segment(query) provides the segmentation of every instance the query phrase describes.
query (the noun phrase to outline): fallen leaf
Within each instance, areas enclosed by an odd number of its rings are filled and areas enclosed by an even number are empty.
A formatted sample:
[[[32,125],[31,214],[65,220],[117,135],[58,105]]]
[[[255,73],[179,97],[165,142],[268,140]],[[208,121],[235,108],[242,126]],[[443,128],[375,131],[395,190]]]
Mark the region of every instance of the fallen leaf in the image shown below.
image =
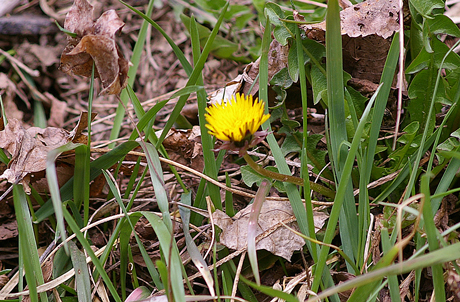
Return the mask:
[[[88,124],[88,112],[81,112],[79,120],[75,128],[70,132],[70,136],[72,137],[72,142],[75,143],[81,143],[86,144],[87,142],[87,137],[84,135],[82,135],[82,131],[87,128]],[[98,114],[93,112],[91,115],[91,120],[92,122],[97,115]]]
[[[0,147],[6,150],[11,155],[11,159],[6,170],[0,175],[0,179],[5,179],[11,184],[22,183],[26,192],[30,194],[30,189],[28,185],[29,181],[23,181],[25,176],[30,173],[40,171],[46,169],[46,156],[49,151],[65,144],[70,141],[70,136],[65,130],[57,128],[49,127],[44,129],[36,127],[32,127],[26,130],[18,119],[10,119],[4,131],[0,131]]]
[[[230,217],[218,209],[213,213],[214,223],[221,228],[223,232],[220,237],[220,243],[231,249],[236,250],[247,247],[247,227],[252,204],[239,212],[234,217]],[[281,226],[268,236],[256,243],[256,250],[265,249],[273,254],[284,258],[289,261],[294,251],[301,249],[305,243],[304,239],[283,226]],[[259,218],[259,222],[258,235],[280,223],[280,222],[290,218],[294,215],[291,207],[289,201],[284,201],[266,200],[262,206]],[[328,216],[321,212],[314,212],[314,222],[316,231],[322,228]],[[286,225],[298,231],[298,225],[294,222]]]
[[[5,179],[11,184],[20,183],[24,186],[25,193],[30,194],[30,173],[38,172],[46,169],[46,161],[48,152],[70,142],[79,143],[86,142],[86,136],[81,134],[82,130],[87,126],[87,112],[83,112],[80,117],[80,121],[75,129],[70,133],[63,129],[52,127],[48,127],[44,129],[36,127],[25,129],[20,121],[16,119],[10,119],[4,130],[0,132],[0,147],[8,152],[12,156],[6,170],[0,175],[0,179]]]
[[[364,79],[368,80],[374,83],[379,83],[387,55],[391,42],[389,39],[395,32],[399,31],[399,1],[395,0],[368,0],[349,7],[340,12],[343,53],[344,70],[351,74],[353,78]],[[300,28],[304,30],[308,38],[321,42],[325,42],[326,21],[320,23],[299,25]],[[303,16],[294,11],[294,19],[297,21],[305,21]]]
[[[17,237],[18,235],[17,221],[15,220],[9,220],[11,221],[3,222],[0,225],[0,240],[5,240]]]
[[[342,35],[347,35],[350,37],[365,37],[371,35],[377,35],[385,39],[391,36],[399,30],[399,1],[395,0],[368,0],[349,7],[340,12]],[[300,25],[299,27],[305,30],[308,37],[316,40],[320,40],[324,41],[324,33],[326,29],[326,21],[318,23]],[[299,21],[303,18],[296,12],[293,17]]]
[[[331,275],[333,278],[335,284],[338,285],[356,278],[356,276],[350,273],[346,272],[339,272],[331,271]],[[350,289],[339,293],[340,300],[343,301],[348,301],[348,299],[352,293],[354,289]]]
[[[101,80],[103,89],[99,94],[119,94],[122,89],[126,87],[127,83],[128,62],[125,60],[114,39],[116,33],[120,31],[124,24],[113,9],[105,12],[94,22],[92,18],[93,6],[85,0],[75,0],[73,5],[67,14],[64,25],[64,29],[77,34],[76,38],[68,36],[68,43],[63,52],[62,51],[60,69],[67,74],[74,74],[89,77],[91,76],[93,62],[95,66],[95,77]]]
[[[56,163],[56,171],[59,188],[60,187],[65,184],[68,180],[74,176],[74,166],[58,160]],[[46,193],[50,192],[47,179],[46,179],[44,170],[40,172],[30,174],[30,186],[34,188],[38,193]]]
[[[39,61],[43,68],[50,66],[59,62],[58,57],[59,52],[58,51],[57,47],[52,47],[48,45],[40,46],[42,45],[33,44],[31,45],[30,46],[30,51]]]
[[[17,90],[15,85],[9,78],[6,74],[0,72],[0,94],[2,97],[3,106],[8,119],[10,118],[14,118],[22,120],[23,116],[23,112],[19,110],[14,100]]]
[[[67,115],[66,108],[67,110],[67,103],[59,100],[51,94],[47,92],[43,93],[47,98],[51,100],[50,118],[48,120],[48,125],[51,126],[55,127],[59,127],[63,126],[65,119]]]
[[[244,68],[243,73],[239,75],[225,85],[225,87],[219,89],[209,94],[208,100],[209,104],[220,103],[230,98],[237,93],[256,95],[259,89],[258,76],[259,72],[260,56],[256,61],[250,63]],[[275,74],[288,66],[288,59],[289,47],[281,45],[277,40],[273,40],[270,45],[268,53],[268,81],[270,82]],[[270,100],[270,95],[269,98],[269,105],[271,105]]]
[[[194,126],[194,128],[190,130],[181,130],[171,129],[168,133],[163,143],[164,146],[167,151],[170,158],[172,160],[192,168],[198,171],[203,171],[204,167],[204,161],[202,151],[202,147],[200,142],[195,141],[196,133],[200,133],[198,126]]]

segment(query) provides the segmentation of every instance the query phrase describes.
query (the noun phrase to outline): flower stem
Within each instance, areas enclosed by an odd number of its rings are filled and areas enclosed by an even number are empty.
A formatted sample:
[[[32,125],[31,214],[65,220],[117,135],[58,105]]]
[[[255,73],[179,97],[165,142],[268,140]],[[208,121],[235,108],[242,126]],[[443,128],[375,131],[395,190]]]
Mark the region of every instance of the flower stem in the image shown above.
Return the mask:
[[[288,182],[292,183],[296,185],[302,186],[304,185],[304,181],[302,178],[290,175],[281,174],[273,171],[267,170],[262,167],[255,162],[246,152],[243,157],[249,166],[258,173],[268,178],[284,182]],[[322,195],[327,197],[334,198],[336,193],[330,189],[323,186],[317,183],[310,181],[310,188],[314,191]]]

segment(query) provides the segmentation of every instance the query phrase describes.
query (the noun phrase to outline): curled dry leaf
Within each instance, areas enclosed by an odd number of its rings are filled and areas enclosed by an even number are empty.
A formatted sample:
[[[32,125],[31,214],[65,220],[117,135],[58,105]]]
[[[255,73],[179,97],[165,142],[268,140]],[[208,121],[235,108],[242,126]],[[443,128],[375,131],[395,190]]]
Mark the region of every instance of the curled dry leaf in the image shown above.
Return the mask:
[[[95,66],[95,77],[100,78],[102,83],[103,89],[100,94],[119,94],[127,84],[128,63],[125,59],[117,46],[114,38],[116,33],[124,26],[124,22],[120,19],[114,10],[109,10],[104,13],[94,22],[92,18],[93,8],[86,0],[75,0],[73,5],[66,16],[64,27],[67,30],[76,34],[76,38],[68,36],[68,43],[63,52],[62,51],[60,69],[67,74],[74,74],[89,77],[91,76],[93,61]]]
[[[198,171],[202,171],[204,168],[204,162],[202,150],[202,144],[201,146],[199,135],[200,135],[200,131],[198,126],[194,126],[193,129],[187,130],[181,130],[171,129],[168,133],[163,143],[166,149],[171,160],[172,160],[192,168]],[[168,169],[167,164],[163,168]]]
[[[398,18],[399,18],[399,0],[368,0],[346,8],[340,12],[342,35],[346,35],[350,37],[365,37],[371,35],[377,35],[385,39],[387,39],[399,30]],[[324,33],[326,30],[326,21],[319,23],[302,25],[298,26],[304,30],[309,38],[317,40],[324,41]],[[298,21],[304,21],[302,16],[296,12],[293,17]]]
[[[351,74],[353,78],[360,79],[365,79],[374,83],[379,83],[387,55],[391,42],[389,38],[396,32],[399,31],[399,1],[395,0],[368,0],[349,7],[340,12],[342,37],[344,70]],[[326,21],[314,24],[299,25],[300,28],[304,30],[308,38],[321,42],[325,41]],[[304,21],[304,17],[294,11],[294,19],[297,21]]]
[[[247,243],[247,228],[250,212],[252,205],[249,205],[233,217],[230,217],[220,210],[216,210],[213,214],[215,224],[221,228],[223,232],[220,237],[220,243],[231,249],[237,250],[246,247]],[[264,249],[275,255],[283,257],[289,261],[294,251],[301,249],[305,243],[305,240],[282,225],[268,236],[256,243],[256,250]],[[258,235],[274,227],[281,222],[294,216],[294,214],[289,202],[285,201],[266,200],[262,206],[259,218],[259,222]],[[328,216],[321,212],[315,212],[314,217],[314,222],[316,231],[322,228]],[[298,225],[295,222],[287,224],[292,228],[298,230]]]
[[[9,239],[14,238],[18,236],[18,232],[17,221],[14,219],[10,220],[8,220],[1,223],[0,226],[0,241]]]
[[[355,82],[362,86],[360,82],[365,80],[367,84],[379,83],[380,78],[391,42],[389,38],[399,30],[398,18],[399,14],[399,0],[368,0],[348,7],[340,11],[343,41],[344,70],[351,74]],[[215,92],[210,94],[209,100],[211,104],[220,102],[235,93],[254,94],[258,92],[258,85],[257,78],[259,71],[260,58],[247,65],[242,73],[224,87]],[[268,64],[268,80],[270,81],[275,74],[288,66],[288,59],[289,45],[284,46],[274,39],[269,47]],[[326,21],[314,24],[298,25],[301,29],[305,31],[307,38],[325,43]],[[295,20],[302,22],[306,20],[295,10],[293,14]]]
[[[14,100],[16,95],[17,91],[16,85],[12,82],[6,74],[0,72],[0,94],[2,98],[3,105],[5,112],[8,112],[8,118],[12,118],[23,119],[23,112],[19,110]]]
[[[88,124],[80,122],[74,130],[70,133],[64,129],[49,127],[44,129],[36,127],[25,129],[20,121],[16,119],[10,119],[4,130],[0,131],[0,147],[8,152],[11,156],[7,169],[0,175],[0,179],[5,179],[11,184],[19,183],[23,184],[26,193],[30,195],[29,179],[28,174],[41,171],[46,169],[46,161],[48,152],[59,147],[64,145],[69,142],[80,143],[85,143],[85,137],[80,133]],[[87,113],[83,112],[80,118],[81,121],[87,121]]]
[[[11,183],[22,183],[26,192],[30,193],[29,183],[28,179],[24,179],[27,174],[44,170],[46,167],[46,158],[49,151],[65,144],[71,140],[66,130],[51,127],[44,129],[36,127],[32,127],[26,130],[18,119],[10,119],[4,131],[0,131],[0,147],[6,150],[11,155],[11,159],[6,170],[0,175],[0,179],[5,179]]]
[[[259,87],[258,77],[259,73],[260,57],[255,62],[251,62],[244,68],[243,73],[239,75],[231,81],[226,84],[225,87],[219,89],[211,93],[208,98],[209,104],[220,103],[229,99],[237,93],[248,95],[253,95],[257,94]],[[268,81],[270,82],[274,75],[288,66],[288,58],[289,46],[284,46],[276,40],[273,40],[270,45],[268,53]],[[270,99],[269,104],[270,106]]]

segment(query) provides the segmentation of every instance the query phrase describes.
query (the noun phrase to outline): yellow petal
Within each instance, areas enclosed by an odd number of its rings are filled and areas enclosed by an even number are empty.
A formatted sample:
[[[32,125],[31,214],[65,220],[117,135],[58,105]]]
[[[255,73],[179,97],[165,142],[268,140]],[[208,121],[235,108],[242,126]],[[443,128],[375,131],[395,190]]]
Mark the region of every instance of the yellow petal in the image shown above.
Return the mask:
[[[255,133],[259,128],[270,116],[270,114],[264,114],[265,103],[256,99],[254,101],[252,95],[245,96],[243,95],[237,94],[225,103],[212,105],[206,109],[205,118],[207,122],[206,126],[209,130],[210,134],[215,136],[219,139],[225,141],[231,141],[240,142],[246,137]]]

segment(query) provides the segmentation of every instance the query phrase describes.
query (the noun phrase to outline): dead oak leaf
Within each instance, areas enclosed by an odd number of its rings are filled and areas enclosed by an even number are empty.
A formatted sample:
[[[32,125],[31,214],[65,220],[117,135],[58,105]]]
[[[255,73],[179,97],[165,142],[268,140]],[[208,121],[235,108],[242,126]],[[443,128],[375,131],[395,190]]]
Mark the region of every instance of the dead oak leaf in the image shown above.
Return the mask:
[[[238,250],[247,246],[247,228],[252,204],[237,213],[234,217],[230,217],[220,210],[216,210],[213,214],[214,223],[222,229],[222,233],[220,237],[220,243],[233,250]],[[256,250],[264,249],[275,255],[282,257],[289,261],[294,251],[301,249],[305,243],[304,239],[282,225],[269,235],[256,243]],[[262,206],[258,222],[258,235],[276,226],[281,222],[293,217],[293,211],[289,201],[266,200]],[[328,216],[321,212],[314,212],[314,222],[316,231],[322,228]],[[298,225],[294,222],[286,225],[298,231]]]
[[[348,7],[340,12],[343,53],[344,70],[352,75],[353,78],[369,80],[374,83],[379,83],[380,79],[391,42],[390,38],[395,32],[399,31],[399,2],[396,0],[368,0]],[[320,23],[299,25],[299,27],[305,31],[307,37],[321,43],[325,42],[326,21]],[[297,21],[304,21],[304,18],[298,12],[294,12],[294,19]]]
[[[0,179],[5,179],[10,183],[22,183],[27,194],[31,192],[28,183],[28,179],[24,179],[27,174],[44,170],[46,167],[46,158],[49,151],[65,144],[71,140],[68,132],[62,129],[50,127],[44,129],[36,127],[32,127],[26,130],[18,119],[10,119],[4,130],[0,132],[0,147],[6,150],[11,155],[11,159],[6,170],[0,175]]]
[[[68,36],[68,43],[61,56],[60,70],[68,74],[74,74],[89,77],[91,76],[93,62],[95,66],[95,77],[100,78],[103,88],[100,94],[120,94],[121,90],[127,86],[127,73],[129,68],[128,63],[124,58],[115,41],[115,34],[120,31],[124,24],[113,9],[105,12],[94,22],[92,18],[93,8],[86,0],[75,0],[73,5],[66,16],[64,27],[67,30],[77,34],[76,38]]]
[[[4,130],[0,131],[0,147],[8,152],[12,156],[6,170],[0,175],[0,179],[5,179],[11,184],[20,183],[24,186],[25,193],[30,194],[29,179],[29,174],[41,171],[46,169],[46,162],[48,152],[70,142],[77,143],[86,143],[86,136],[82,135],[82,130],[87,127],[88,116],[87,112],[83,112],[80,117],[80,121],[74,130],[70,133],[63,129],[52,127],[48,127],[44,129],[36,127],[25,129],[20,121],[14,118],[10,119]],[[92,119],[94,118],[96,114],[92,114]]]
[[[399,1],[395,0],[368,0],[346,8],[340,12],[341,26],[342,35],[346,35],[350,37],[365,37],[371,35],[377,35],[385,39],[387,39],[399,30]],[[317,40],[324,41],[324,33],[326,29],[326,21],[314,24],[300,25],[299,27],[304,30],[309,38]],[[294,19],[298,21],[304,21],[302,16],[295,12]]]
[[[0,241],[9,239],[18,237],[18,233],[17,220],[13,219],[14,220],[9,220],[5,222],[2,222],[1,226],[0,224]]]

